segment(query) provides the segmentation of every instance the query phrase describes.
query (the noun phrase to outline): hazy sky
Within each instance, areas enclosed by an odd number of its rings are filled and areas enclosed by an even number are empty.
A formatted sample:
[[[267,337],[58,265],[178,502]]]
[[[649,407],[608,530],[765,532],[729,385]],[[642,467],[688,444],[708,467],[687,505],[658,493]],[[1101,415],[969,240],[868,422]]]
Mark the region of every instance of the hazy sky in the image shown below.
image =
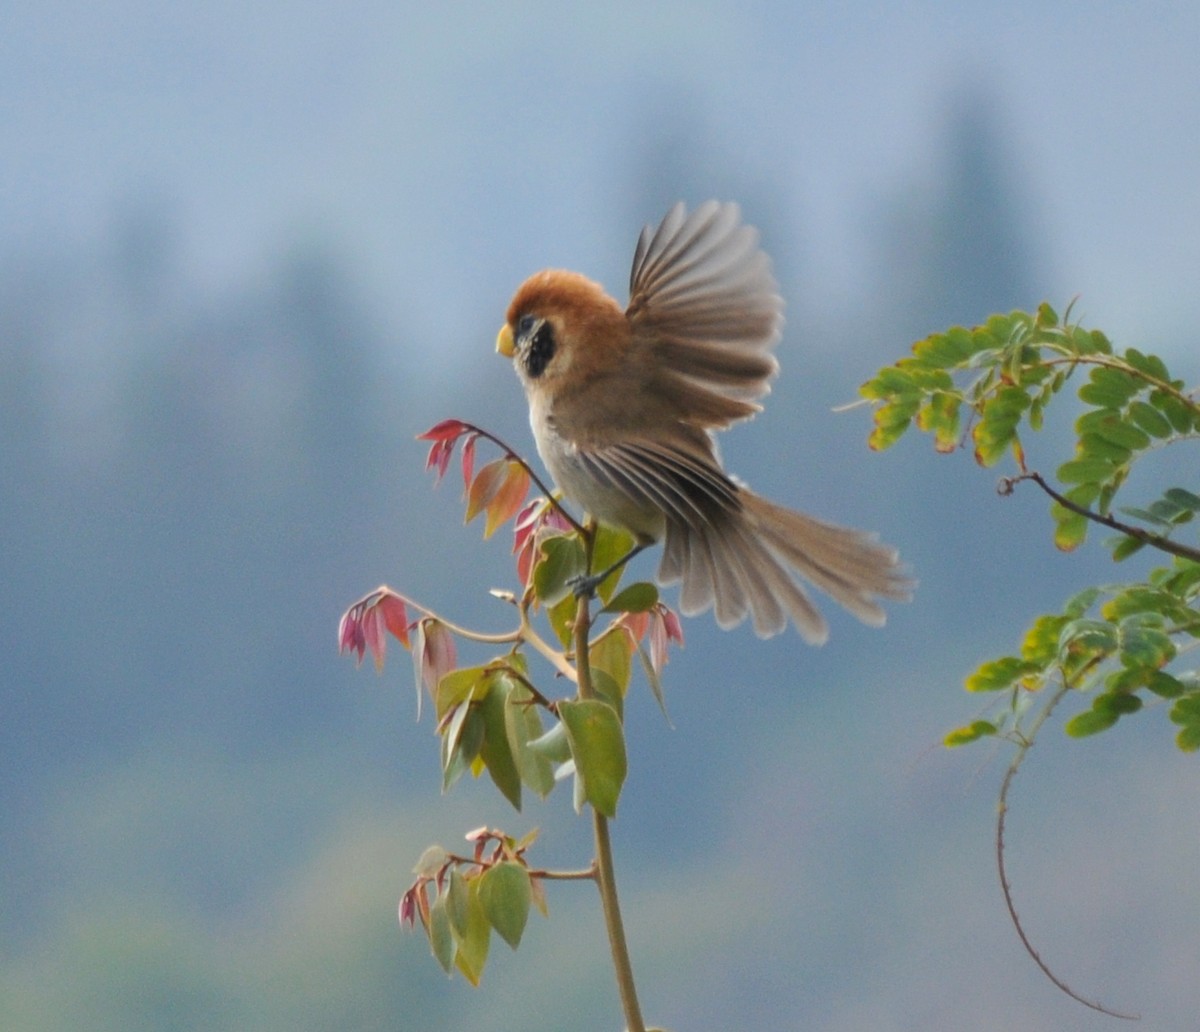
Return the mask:
[[[1195,60],[1200,8],[1194,3],[1067,2],[973,3],[615,3],[603,5],[457,3],[245,4],[70,3],[8,4],[0,44],[0,219],[15,252],[98,239],[122,205],[157,202],[172,213],[192,273],[223,285],[251,275],[298,234],[321,233],[349,255],[381,304],[427,312],[428,328],[446,330],[444,307],[463,314],[452,335],[476,333],[470,309],[493,312],[515,280],[546,260],[585,266],[616,287],[638,227],[623,206],[632,146],[674,110],[721,144],[721,160],[739,175],[785,182],[805,244],[813,292],[849,304],[862,289],[863,250],[883,196],[936,177],[949,92],[966,84],[988,90],[1037,226],[1052,258],[1045,294],[1061,301],[1080,292],[1089,318],[1121,334],[1186,325],[1200,316],[1200,68]]]

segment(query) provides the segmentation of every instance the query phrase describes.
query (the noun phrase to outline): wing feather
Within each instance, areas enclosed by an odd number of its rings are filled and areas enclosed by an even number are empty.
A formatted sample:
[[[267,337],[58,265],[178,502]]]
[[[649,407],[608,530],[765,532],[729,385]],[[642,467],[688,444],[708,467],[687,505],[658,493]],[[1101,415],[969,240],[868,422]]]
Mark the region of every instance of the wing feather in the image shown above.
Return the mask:
[[[753,228],[742,223],[738,206],[709,201],[688,214],[682,204],[675,205],[655,230],[644,228],[638,243],[630,279],[630,302],[626,313],[633,331],[633,347],[642,354],[637,367],[647,370],[664,397],[674,397],[684,421],[701,428],[721,428],[758,410],[753,402],[765,394],[778,365],[771,351],[780,337],[782,305],[768,259]]]

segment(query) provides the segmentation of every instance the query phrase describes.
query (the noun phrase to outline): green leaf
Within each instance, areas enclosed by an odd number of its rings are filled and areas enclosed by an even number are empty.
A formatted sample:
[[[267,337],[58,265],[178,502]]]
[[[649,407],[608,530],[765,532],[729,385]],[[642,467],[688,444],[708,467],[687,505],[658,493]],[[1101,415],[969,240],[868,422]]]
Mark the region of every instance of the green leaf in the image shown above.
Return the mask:
[[[1120,625],[1120,662],[1127,667],[1161,668],[1176,656],[1176,646],[1168,634],[1161,630],[1127,620]]]
[[[881,451],[891,447],[909,429],[921,403],[921,394],[914,394],[900,396],[876,409],[873,419],[873,428],[868,438],[868,445],[872,450]]]
[[[480,714],[484,729],[484,735],[479,754],[496,786],[517,811],[521,810],[521,791],[522,779],[509,741],[507,712],[511,707],[509,700],[512,682],[508,677],[494,677],[492,687],[479,707]]]
[[[435,695],[435,706],[436,716],[439,721],[455,706],[474,698],[479,698],[485,689],[488,671],[484,665],[466,668],[460,668],[445,675],[439,680]]]
[[[1074,595],[1064,604],[1063,615],[1070,619],[1075,619],[1080,617],[1095,604],[1101,593],[1098,587],[1087,587]]]
[[[529,703],[533,696],[525,685],[514,682],[505,712],[506,731],[510,749],[523,782],[541,798],[545,798],[553,788],[554,782],[551,761],[532,749],[529,744],[542,736],[542,723],[537,707]],[[564,733],[564,750],[568,756],[570,750],[566,746]]]
[[[595,668],[591,670],[592,678],[592,684],[598,698],[611,705],[616,712],[619,719],[623,720],[624,711],[623,707],[624,696],[620,686],[613,677],[604,670],[599,668]]]
[[[571,581],[585,574],[585,556],[583,546],[575,535],[549,537],[541,543],[541,557],[534,568],[532,578],[534,589],[543,606],[550,607],[571,595]]]
[[[1200,724],[1192,724],[1186,726],[1179,731],[1176,737],[1177,746],[1181,751],[1188,752],[1194,752],[1200,749]]]
[[[873,378],[860,386],[860,395],[871,400],[885,401],[899,397],[914,398],[920,399],[921,390],[912,375],[894,365],[881,368]]]
[[[981,465],[990,466],[1000,459],[1010,447],[1018,442],[1016,429],[1022,413],[1032,404],[1028,393],[1020,387],[1010,385],[1001,388],[984,406],[981,420],[975,426],[972,433],[976,459]]]
[[[1088,528],[1088,519],[1054,502],[1050,509],[1055,522],[1054,544],[1059,550],[1068,552],[1077,548],[1085,541]]]
[[[591,667],[607,674],[617,686],[620,696],[624,696],[628,689],[631,680],[633,643],[631,635],[622,628],[618,627],[603,634],[593,642],[589,650],[589,658]]]
[[[480,750],[484,736],[484,725],[476,707],[463,702],[454,714],[442,736],[441,753],[443,776],[442,791],[448,791],[470,767]]]
[[[1151,443],[1150,437],[1141,429],[1123,418],[1103,420],[1097,424],[1094,432],[1112,444],[1130,451],[1139,451],[1148,448]]]
[[[1076,738],[1085,737],[1099,733],[1112,727],[1120,717],[1118,713],[1092,709],[1079,714],[1074,717],[1066,723],[1065,730],[1068,735]]]
[[[605,605],[603,611],[616,613],[629,612],[633,613],[649,611],[659,602],[659,594],[657,588],[652,583],[644,582],[636,582],[623,589]]]
[[[1133,401],[1129,407],[1129,416],[1140,429],[1152,437],[1161,439],[1169,437],[1173,431],[1168,420],[1159,410],[1149,403],[1141,401]]]
[[[465,934],[469,925],[470,905],[470,887],[467,880],[457,866],[450,869],[442,894],[445,900],[451,928],[460,935]]]
[[[1107,621],[1081,618],[1065,624],[1060,634],[1060,652],[1065,656],[1074,657],[1081,660],[1089,660],[1110,654],[1118,648],[1118,635],[1117,628]]]
[[[1144,541],[1123,534],[1110,537],[1106,542],[1110,548],[1113,561],[1121,561],[1141,550],[1146,545]]]
[[[1166,382],[1170,382],[1170,375],[1165,365],[1157,355],[1146,355],[1134,348],[1130,348],[1125,351],[1123,356],[1130,366],[1150,377]]]
[[[442,892],[434,901],[430,908],[430,925],[428,930],[431,950],[435,958],[446,973],[450,975],[454,961],[455,946],[447,904],[446,894]]]
[[[1026,664],[1031,664],[1037,669],[1042,669],[1056,660],[1058,654],[1060,633],[1070,616],[1079,616],[1091,605],[1090,600],[1078,613],[1074,613],[1070,601],[1066,607],[1067,615],[1044,615],[1037,618],[1022,640],[1021,655]]]
[[[1117,467],[1105,459],[1093,458],[1084,458],[1069,461],[1061,465],[1057,471],[1057,478],[1064,483],[1073,483],[1104,482],[1114,475]]]
[[[1076,453],[1076,458],[1080,458],[1106,461],[1114,466],[1120,466],[1128,462],[1131,458],[1133,453],[1129,448],[1116,444],[1098,432],[1086,432],[1081,434],[1077,442]]]
[[[1164,497],[1172,502],[1182,510],[1194,512],[1200,512],[1200,495],[1181,488],[1176,487],[1166,490]]]
[[[551,728],[539,737],[529,741],[528,745],[529,749],[549,762],[554,763],[563,763],[571,758],[571,749],[566,728],[562,722],[556,722]]]
[[[626,532],[602,524],[597,530],[595,539],[593,543],[592,570],[599,572],[607,569],[627,555],[634,544],[632,536]],[[624,571],[623,567],[616,570],[602,581],[596,590],[603,604],[609,602]]]
[[[546,608],[546,615],[561,645],[565,648],[569,648],[573,640],[574,632],[574,625],[578,609],[578,601],[572,592],[568,591],[557,603]]]
[[[974,349],[970,332],[963,327],[957,326],[942,334],[934,334],[913,344],[913,350],[915,358],[933,367],[948,369],[954,368],[969,358]]]
[[[479,878],[469,880],[469,902],[466,927],[462,933],[454,932],[457,951],[454,958],[456,965],[472,985],[478,985],[481,978],[489,950],[491,927],[479,898]]]
[[[1179,698],[1184,692],[1185,688],[1182,682],[1173,676],[1163,671],[1154,671],[1147,680],[1147,688],[1152,692],[1162,698],[1169,699]]]
[[[566,730],[581,787],[582,797],[604,816],[614,817],[621,788],[627,773],[627,762],[623,730],[615,710],[605,702],[592,699],[563,701],[559,705],[559,713]]]
[[[1165,415],[1175,432],[1182,434],[1191,431],[1200,413],[1200,406],[1189,404],[1175,395],[1157,388],[1150,395],[1150,403]]]
[[[1024,676],[1040,672],[1041,668],[1040,664],[1028,662],[1017,657],[1009,656],[985,662],[978,667],[976,671],[967,678],[965,684],[966,689],[971,692],[986,692],[1003,690],[1011,687]]]
[[[943,744],[947,747],[957,747],[977,740],[982,737],[994,735],[999,731],[994,723],[984,720],[976,720],[970,724],[952,731],[945,736]]]
[[[513,950],[518,946],[527,922],[532,897],[530,878],[527,870],[522,864],[511,861],[504,861],[489,868],[480,878],[479,897],[482,908],[491,925]]]
[[[1141,389],[1142,384],[1138,379],[1126,371],[1105,366],[1095,366],[1091,371],[1088,383],[1082,386],[1078,393],[1080,398],[1087,403],[1102,408],[1120,408]]]
[[[935,436],[935,448],[942,453],[949,453],[959,445],[959,435],[961,398],[958,394],[942,390],[938,390],[929,395],[928,400],[920,406],[916,418],[918,427],[925,432],[932,432]]]
[[[411,872],[419,878],[433,878],[445,864],[450,856],[443,847],[435,843],[425,848]]]

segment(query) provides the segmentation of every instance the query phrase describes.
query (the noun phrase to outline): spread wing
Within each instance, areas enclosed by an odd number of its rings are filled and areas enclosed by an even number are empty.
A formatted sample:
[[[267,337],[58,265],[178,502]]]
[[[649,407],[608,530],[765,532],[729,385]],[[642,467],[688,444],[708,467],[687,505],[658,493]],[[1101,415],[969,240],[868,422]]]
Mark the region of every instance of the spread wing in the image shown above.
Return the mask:
[[[766,254],[760,249],[757,231],[743,223],[736,204],[709,201],[688,214],[682,203],[675,205],[656,229],[643,229],[631,270],[629,316],[637,365],[654,376],[661,397],[673,398],[685,423],[702,428],[722,428],[759,410],[754,400],[765,394],[778,363],[770,352],[780,337],[783,304]]]
[[[595,447],[578,448],[576,458],[594,480],[619,492],[638,510],[654,509],[663,513],[668,524],[691,526],[712,526],[722,524],[723,516],[741,507],[737,486],[719,468],[712,459],[687,448],[667,443],[636,440]]]

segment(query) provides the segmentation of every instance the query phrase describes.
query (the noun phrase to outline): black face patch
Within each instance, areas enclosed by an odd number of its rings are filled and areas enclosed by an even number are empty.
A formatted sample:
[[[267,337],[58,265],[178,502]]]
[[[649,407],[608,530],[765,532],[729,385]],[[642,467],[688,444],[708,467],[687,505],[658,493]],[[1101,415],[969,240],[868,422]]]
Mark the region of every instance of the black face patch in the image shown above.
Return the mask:
[[[533,379],[540,377],[553,357],[557,347],[553,328],[547,320],[525,315],[517,321],[517,343],[522,362],[528,376]]]

